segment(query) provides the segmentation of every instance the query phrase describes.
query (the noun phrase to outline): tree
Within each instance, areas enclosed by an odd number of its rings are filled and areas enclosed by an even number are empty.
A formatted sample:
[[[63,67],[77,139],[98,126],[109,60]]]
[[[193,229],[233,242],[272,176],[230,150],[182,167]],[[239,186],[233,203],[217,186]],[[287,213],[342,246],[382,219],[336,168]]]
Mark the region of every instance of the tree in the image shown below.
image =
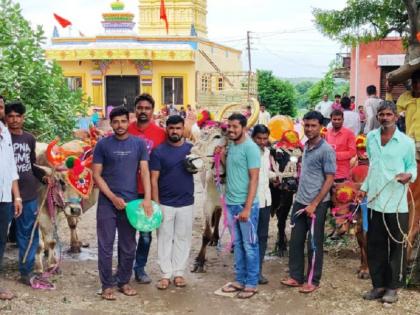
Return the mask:
[[[257,73],[258,77],[258,93],[261,103],[265,105],[268,111],[272,114],[279,114],[292,116],[292,117],[296,115],[296,102],[297,98],[296,91],[294,87],[290,82],[281,80],[277,78],[273,75],[271,71],[260,70],[259,69]]]
[[[32,132],[42,141],[47,141],[59,136],[64,139],[69,139],[75,126],[77,113],[86,114],[86,105],[82,100],[82,91],[70,91],[64,79],[61,68],[55,63],[47,62],[44,55],[44,51],[41,46],[44,42],[43,29],[39,26],[33,31],[28,21],[23,18],[20,6],[9,0],[0,0],[0,93],[8,100],[21,100],[25,105],[27,109],[25,128]]]
[[[308,103],[308,92],[310,89],[314,84],[314,82],[306,80],[305,80],[295,84],[295,89],[297,93],[297,108],[306,108]]]
[[[394,32],[398,33],[403,39],[407,50],[406,63],[398,69],[390,73],[388,78],[391,82],[398,83],[406,80],[412,71],[420,68],[420,44],[418,39],[418,35],[420,30],[420,16],[419,7],[420,5],[418,0],[348,0],[345,8],[341,10],[330,10],[314,9],[315,23],[323,34],[346,45],[350,45],[354,46],[359,43],[381,39],[386,37]]]

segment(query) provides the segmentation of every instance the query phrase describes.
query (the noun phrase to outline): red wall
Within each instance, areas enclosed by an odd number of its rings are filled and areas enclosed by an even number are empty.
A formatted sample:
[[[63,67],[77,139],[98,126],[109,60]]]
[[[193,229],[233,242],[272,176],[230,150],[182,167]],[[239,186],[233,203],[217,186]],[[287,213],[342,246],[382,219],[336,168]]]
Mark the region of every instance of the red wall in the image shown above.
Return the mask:
[[[382,40],[359,45],[359,67],[358,84],[356,84],[356,63],[357,59],[356,52],[356,48],[352,48],[351,59],[350,88],[350,95],[356,96],[356,104],[359,105],[363,104],[367,97],[366,92],[366,87],[369,85],[376,85],[379,95],[381,67],[378,64],[378,55],[397,54],[403,54],[405,53],[403,48],[401,38],[388,38]]]

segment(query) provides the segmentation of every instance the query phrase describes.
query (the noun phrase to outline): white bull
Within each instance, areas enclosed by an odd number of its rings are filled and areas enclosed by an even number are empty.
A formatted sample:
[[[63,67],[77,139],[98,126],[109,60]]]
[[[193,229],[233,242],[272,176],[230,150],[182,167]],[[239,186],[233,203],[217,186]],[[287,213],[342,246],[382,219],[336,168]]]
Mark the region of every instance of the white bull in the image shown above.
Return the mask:
[[[204,223],[201,249],[195,261],[192,272],[205,272],[204,266],[206,259],[206,249],[207,245],[216,246],[219,240],[219,222],[221,217],[222,211],[220,199],[220,194],[217,189],[215,181],[216,176],[214,158],[214,152],[217,146],[225,146],[227,141],[224,131],[219,126],[215,126],[202,129],[199,136],[188,157],[188,163],[194,168],[200,172],[203,188],[203,211]],[[223,176],[223,167],[220,175]]]

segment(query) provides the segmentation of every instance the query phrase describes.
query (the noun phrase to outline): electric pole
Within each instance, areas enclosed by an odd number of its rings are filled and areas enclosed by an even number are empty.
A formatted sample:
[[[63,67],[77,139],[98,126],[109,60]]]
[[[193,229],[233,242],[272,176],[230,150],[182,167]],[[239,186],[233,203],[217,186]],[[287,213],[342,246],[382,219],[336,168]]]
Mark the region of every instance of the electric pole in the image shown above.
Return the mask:
[[[252,32],[248,31],[247,32],[247,42],[248,60],[249,65],[248,74],[248,81],[247,94],[248,104],[250,100],[250,94],[251,76],[252,67],[251,62],[251,50],[250,33]]]

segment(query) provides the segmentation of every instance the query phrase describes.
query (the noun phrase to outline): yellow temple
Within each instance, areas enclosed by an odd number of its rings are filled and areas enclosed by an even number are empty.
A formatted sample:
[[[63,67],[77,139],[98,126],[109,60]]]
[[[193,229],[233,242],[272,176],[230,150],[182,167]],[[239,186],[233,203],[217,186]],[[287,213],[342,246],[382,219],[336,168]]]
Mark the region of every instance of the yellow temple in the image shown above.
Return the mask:
[[[229,78],[229,74],[242,73],[241,51],[209,41],[207,37],[207,0],[166,0],[165,3],[169,27],[167,34],[164,20],[160,19],[160,0],[139,0],[139,20],[136,29],[133,14],[125,11],[124,3],[117,0],[112,2],[110,12],[102,14],[103,19],[102,24],[104,32],[93,37],[61,37],[55,34],[46,50],[47,59],[57,61],[61,66],[70,88],[81,88],[94,105],[103,108],[105,113],[107,107],[120,105],[126,102],[127,106],[132,110],[135,96],[144,92],[152,94],[156,101],[157,107],[172,103],[179,106],[194,105],[198,104],[205,106],[226,102],[219,94],[224,90],[243,89],[243,83]],[[210,104],[199,104],[207,101]]]

